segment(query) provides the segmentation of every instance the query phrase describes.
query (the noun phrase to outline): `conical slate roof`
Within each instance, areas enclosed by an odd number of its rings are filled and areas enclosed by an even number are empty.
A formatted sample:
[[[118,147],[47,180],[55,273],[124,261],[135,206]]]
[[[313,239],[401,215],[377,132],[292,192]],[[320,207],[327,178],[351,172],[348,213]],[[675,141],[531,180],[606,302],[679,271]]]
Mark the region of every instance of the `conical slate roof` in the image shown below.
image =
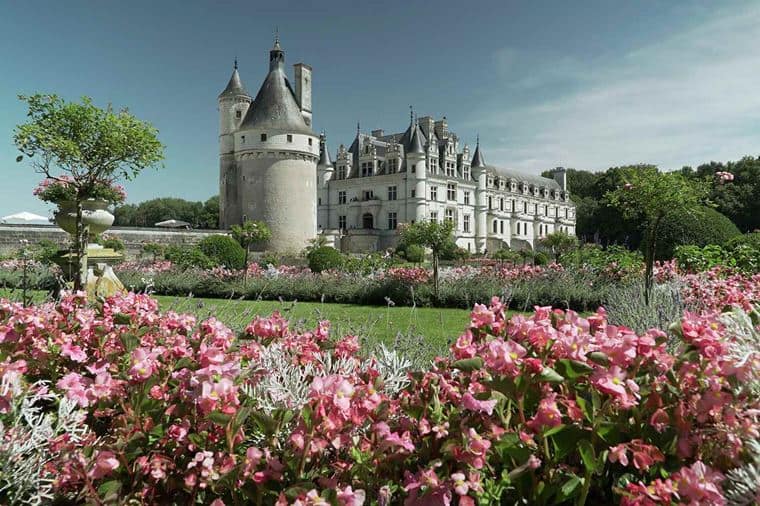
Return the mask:
[[[320,139],[320,157],[318,162],[318,166],[327,167],[333,167],[333,165],[330,158],[329,151],[327,147],[325,136],[321,134]]]
[[[479,141],[472,159],[471,166],[472,167],[485,167],[485,163],[484,158],[480,151],[479,145]]]
[[[242,95],[249,96],[249,95],[245,88],[239,75],[236,62],[234,67],[233,72],[227,85],[225,89],[221,93],[218,97],[235,96]]]
[[[410,141],[409,153],[425,153],[422,142],[422,135],[423,135],[420,131],[418,123],[413,128]]]

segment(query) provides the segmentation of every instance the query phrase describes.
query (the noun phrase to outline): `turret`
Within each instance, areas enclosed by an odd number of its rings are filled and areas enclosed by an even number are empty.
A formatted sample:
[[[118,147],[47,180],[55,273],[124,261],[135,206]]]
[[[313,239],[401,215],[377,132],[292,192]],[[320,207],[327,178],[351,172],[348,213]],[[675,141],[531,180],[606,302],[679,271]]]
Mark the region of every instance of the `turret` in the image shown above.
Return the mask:
[[[317,166],[318,196],[318,216],[317,220],[319,228],[324,229],[333,228],[329,222],[329,210],[330,206],[329,195],[329,182],[334,178],[334,167],[331,161],[328,148],[326,144],[326,137],[323,132],[320,136],[320,157]]]
[[[416,221],[424,221],[427,217],[426,201],[427,185],[426,151],[423,138],[423,134],[418,123],[412,120],[409,128],[410,134],[406,157],[408,178],[414,189],[414,195],[412,199],[413,213],[408,213],[409,216],[414,216]]]
[[[479,138],[478,136],[475,152],[472,160],[470,164],[473,178],[477,181],[476,198],[476,247],[477,251],[482,253],[486,248],[486,243],[488,231],[487,225],[488,221],[487,196],[487,178],[485,161],[479,145]]]

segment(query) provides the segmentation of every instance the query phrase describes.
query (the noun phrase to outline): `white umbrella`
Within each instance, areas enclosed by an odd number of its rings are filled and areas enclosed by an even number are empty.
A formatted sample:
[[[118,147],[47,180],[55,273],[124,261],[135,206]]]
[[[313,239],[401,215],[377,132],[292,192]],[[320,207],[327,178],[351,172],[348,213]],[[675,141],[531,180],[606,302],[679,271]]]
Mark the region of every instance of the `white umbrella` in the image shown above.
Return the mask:
[[[189,227],[191,223],[179,220],[172,219],[164,221],[154,224],[158,227],[177,228]]]
[[[28,212],[21,212],[0,218],[0,223],[7,224],[50,224],[50,220],[46,217]]]

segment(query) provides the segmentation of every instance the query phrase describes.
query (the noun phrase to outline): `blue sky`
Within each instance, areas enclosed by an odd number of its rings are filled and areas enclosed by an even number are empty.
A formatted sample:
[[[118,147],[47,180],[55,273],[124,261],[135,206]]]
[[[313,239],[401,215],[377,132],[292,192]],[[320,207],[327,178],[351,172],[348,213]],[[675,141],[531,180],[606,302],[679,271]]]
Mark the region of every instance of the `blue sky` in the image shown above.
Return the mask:
[[[11,140],[13,126],[25,120],[25,109],[15,96],[20,93],[53,92],[72,100],[88,94],[100,105],[124,106],[158,128],[167,152],[164,169],[147,172],[127,186],[130,203],[164,195],[202,201],[217,192],[217,96],[229,78],[233,59],[237,54],[244,83],[254,95],[264,77],[275,26],[279,29],[288,65],[302,61],[314,66],[314,129],[326,131],[333,154],[339,144],[352,142],[358,120],[364,130],[400,131],[407,125],[409,104],[421,115],[447,116],[451,129],[472,146],[478,132],[488,162],[534,173],[559,165],[593,170],[645,161],[669,170],[710,160],[729,160],[760,152],[760,2],[589,1],[575,2],[448,1],[322,2],[143,1],[117,2],[0,1],[0,216],[25,209],[47,215],[48,207],[30,194],[39,178],[28,165],[15,163],[16,152]]]

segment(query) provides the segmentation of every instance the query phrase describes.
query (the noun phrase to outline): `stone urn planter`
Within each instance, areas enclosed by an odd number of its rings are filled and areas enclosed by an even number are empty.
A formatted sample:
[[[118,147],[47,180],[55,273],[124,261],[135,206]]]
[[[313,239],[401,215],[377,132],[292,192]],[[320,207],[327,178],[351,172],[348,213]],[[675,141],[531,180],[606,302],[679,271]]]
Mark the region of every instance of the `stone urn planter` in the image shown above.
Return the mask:
[[[89,226],[90,237],[102,234],[112,226],[115,218],[108,210],[109,202],[101,200],[87,200],[82,203],[82,215],[83,225]],[[76,203],[72,201],[59,202],[59,208],[54,215],[55,223],[63,230],[72,235],[76,234]]]

